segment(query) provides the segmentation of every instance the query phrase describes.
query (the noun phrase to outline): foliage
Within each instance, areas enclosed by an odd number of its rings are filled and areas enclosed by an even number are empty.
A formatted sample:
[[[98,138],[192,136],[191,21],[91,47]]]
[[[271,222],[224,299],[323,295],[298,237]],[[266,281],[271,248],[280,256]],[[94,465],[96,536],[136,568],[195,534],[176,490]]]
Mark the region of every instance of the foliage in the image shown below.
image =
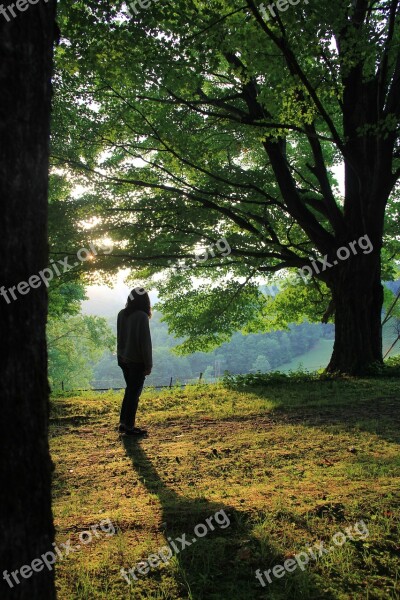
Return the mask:
[[[227,373],[224,375],[223,382],[229,389],[237,389],[260,386],[282,384],[286,385],[289,383],[303,383],[321,380],[321,372],[310,373],[304,371],[300,371],[285,373],[278,371],[273,372],[265,373],[259,373],[240,375],[232,375]]]
[[[48,366],[50,386],[59,390],[63,384],[67,388],[85,388],[89,386],[92,378],[94,365],[101,357],[106,349],[114,349],[115,337],[105,319],[81,315],[81,302],[86,299],[85,286],[91,279],[88,270],[83,269],[84,261],[76,264],[77,250],[88,246],[87,230],[81,232],[75,225],[75,208],[70,198],[73,188],[73,182],[68,176],[57,171],[50,176],[49,197],[49,217],[48,221],[50,254],[51,260],[49,266],[54,274],[49,286],[49,319],[47,328],[48,344]],[[67,257],[69,268],[66,272],[62,263]]]
[[[327,311],[339,269],[317,275],[319,280],[306,288],[298,281],[270,302],[258,290],[259,281],[287,268],[297,269],[368,232],[376,248],[380,247],[384,227],[383,275],[387,280],[394,276],[393,258],[399,253],[397,179],[399,171],[398,139],[399,107],[395,66],[398,59],[399,26],[397,5],[382,0],[376,3],[309,0],[280,14],[279,18],[264,22],[253,0],[211,0],[171,5],[159,2],[129,18],[124,3],[114,0],[70,4],[61,0],[59,15],[63,35],[56,59],[53,162],[86,188],[71,202],[73,223],[82,234],[81,222],[91,220],[93,236],[111,235],[116,246],[113,256],[99,259],[92,269],[109,274],[121,267],[132,267],[135,280],[156,283],[160,289],[161,307],[175,335],[188,337],[182,348],[187,351],[218,345],[239,329],[266,331],[293,321],[293,313],[320,319]],[[225,235],[232,253],[198,261],[199,253]],[[334,166],[345,164],[346,188],[343,198],[334,175]],[[155,277],[160,271],[167,275],[163,285]],[[198,277],[209,283],[197,287]]]
[[[53,388],[60,389],[63,381],[66,387],[73,388],[88,387],[93,376],[93,362],[99,360],[106,348],[113,349],[115,345],[115,336],[108,326],[106,320],[98,317],[77,315],[72,316],[67,314],[59,317],[50,319],[47,328],[48,341],[49,377],[50,384]]]
[[[285,384],[304,384],[310,382],[343,379],[342,375],[338,373],[326,373],[321,370],[313,372],[301,370],[285,373],[278,371],[263,373],[253,373],[241,375],[234,375],[227,373],[224,375],[223,382],[229,389],[237,389],[257,387],[263,387],[268,385]],[[375,370],[371,370],[370,377],[376,377],[380,376],[388,378],[400,377],[400,356],[389,357],[385,362],[384,367],[377,365]]]
[[[155,311],[150,323],[153,343],[153,361],[154,365],[152,373],[147,379],[148,385],[169,385],[171,376],[174,384],[178,378],[183,381],[197,380],[202,372],[204,379],[208,381],[228,369],[232,374],[243,373],[258,369],[263,370],[275,369],[310,350],[322,337],[333,338],[332,325],[312,324],[305,322],[300,325],[292,325],[288,331],[274,332],[266,334],[252,334],[246,335],[236,332],[229,341],[224,343],[214,351],[206,352],[197,352],[184,356],[176,355],[176,346],[181,341],[168,333],[168,329],[159,312]],[[120,370],[117,365],[115,353],[106,352],[94,368],[93,386],[100,388],[123,387],[124,381]],[[115,320],[110,320],[110,326],[115,329]],[[259,356],[263,356],[262,362],[257,360]]]
[[[388,358],[385,362],[386,370],[385,370],[387,375],[389,376],[396,377],[400,377],[400,357],[399,355]]]
[[[65,315],[75,315],[79,314],[81,307],[81,302],[86,299],[84,285],[78,281],[67,282],[53,279],[49,287],[49,318],[60,318]]]

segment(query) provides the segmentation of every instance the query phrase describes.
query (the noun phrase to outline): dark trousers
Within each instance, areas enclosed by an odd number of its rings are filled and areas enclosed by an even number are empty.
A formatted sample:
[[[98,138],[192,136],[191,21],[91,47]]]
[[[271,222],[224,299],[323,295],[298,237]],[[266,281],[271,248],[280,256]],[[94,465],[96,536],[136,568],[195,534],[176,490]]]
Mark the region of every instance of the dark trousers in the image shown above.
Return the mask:
[[[145,367],[144,364],[134,363],[126,364],[119,362],[119,365],[122,369],[126,384],[126,387],[121,409],[120,418],[120,423],[130,428],[135,426],[135,421],[140,395],[143,389],[145,378],[144,371]]]

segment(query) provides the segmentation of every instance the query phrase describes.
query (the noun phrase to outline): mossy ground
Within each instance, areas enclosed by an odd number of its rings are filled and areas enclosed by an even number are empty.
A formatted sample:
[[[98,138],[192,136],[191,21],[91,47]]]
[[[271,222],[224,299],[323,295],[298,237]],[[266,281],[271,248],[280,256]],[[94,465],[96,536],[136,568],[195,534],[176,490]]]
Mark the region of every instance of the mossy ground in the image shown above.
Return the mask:
[[[116,529],[116,535],[102,534],[56,564],[58,600],[87,599],[187,599],[200,600],[393,599],[400,598],[399,567],[400,466],[399,445],[400,439],[399,378],[290,382],[239,391],[216,385],[144,392],[139,408],[138,425],[147,427],[151,436],[140,441],[120,436],[115,430],[122,393],[88,394],[52,399],[51,448],[54,465],[54,513],[58,542],[79,545],[79,533],[109,517]],[[256,569],[264,571],[322,540],[329,545],[332,536],[362,519],[370,530],[368,538],[351,540],[314,562],[262,587],[255,577]],[[130,587],[121,576],[120,568],[131,568],[171,540],[186,533],[191,540],[195,526],[222,509],[229,515],[230,526],[223,529],[217,527],[165,564],[152,569]]]

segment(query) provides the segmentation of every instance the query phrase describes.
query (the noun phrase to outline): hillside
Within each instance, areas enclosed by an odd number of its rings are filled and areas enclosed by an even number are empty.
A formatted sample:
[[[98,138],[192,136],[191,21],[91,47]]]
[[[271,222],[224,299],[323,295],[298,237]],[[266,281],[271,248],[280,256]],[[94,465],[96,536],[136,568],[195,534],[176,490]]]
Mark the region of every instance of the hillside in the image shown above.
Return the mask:
[[[321,369],[326,367],[329,362],[332,353],[334,341],[330,339],[320,338],[311,349],[299,356],[294,358],[290,361],[279,366],[279,371],[285,372],[301,370],[307,370],[312,371]],[[383,346],[384,354],[390,347],[396,337],[391,324],[387,324],[383,329]],[[387,356],[397,356],[400,352],[400,344],[398,343]]]
[[[278,371],[285,372],[301,370],[313,371],[325,368],[329,362],[333,347],[333,332],[332,325],[312,324],[305,322],[300,325],[292,326],[290,330],[260,334],[252,334],[245,336],[237,332],[230,341],[210,353],[199,352],[186,356],[178,356],[172,352],[172,348],[177,345],[177,340],[168,333],[167,325],[160,321],[161,314],[156,312],[151,323],[154,354],[154,365],[152,374],[148,380],[148,384],[156,386],[169,385],[171,379],[183,382],[197,380],[201,372],[205,380],[214,381],[215,376],[222,376],[225,370],[235,375],[239,373]],[[91,387],[100,388],[122,387],[124,382],[114,354],[108,351],[94,367],[94,376]],[[383,346],[385,351],[389,348],[395,338],[392,324],[387,324],[383,330]],[[400,351],[400,344],[396,344],[389,356],[396,356]]]

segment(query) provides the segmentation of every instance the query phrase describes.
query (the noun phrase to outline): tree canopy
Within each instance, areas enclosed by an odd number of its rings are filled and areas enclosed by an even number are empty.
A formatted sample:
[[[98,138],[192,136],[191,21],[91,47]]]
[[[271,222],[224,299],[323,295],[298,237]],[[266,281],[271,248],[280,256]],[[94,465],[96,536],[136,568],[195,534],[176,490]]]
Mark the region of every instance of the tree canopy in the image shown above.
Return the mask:
[[[61,3],[60,17],[62,38],[57,57],[56,95],[52,154],[54,165],[82,188],[79,196],[62,203],[82,235],[81,221],[92,220],[91,236],[113,238],[114,251],[111,257],[99,257],[91,268],[110,273],[124,266],[132,269],[134,281],[157,282],[163,312],[175,334],[187,337],[183,350],[205,349],[225,341],[235,330],[264,331],[304,317],[336,321],[336,343],[331,369],[356,371],[382,359],[380,320],[383,298],[381,278],[393,280],[399,248],[399,208],[396,184],[400,173],[399,138],[400,100],[399,1],[302,2],[266,21],[253,1],[211,1],[152,3],[148,8],[129,12],[122,2]],[[333,266],[337,250],[366,235],[374,248],[370,255],[359,250],[334,268],[320,269],[309,282],[293,277],[276,297],[264,294],[259,282],[314,264],[324,257]],[[214,249],[223,236],[232,250],[227,256]],[[334,175],[343,166],[344,191]],[[216,254],[201,261],[207,247]],[[353,327],[366,333],[356,337]]]

